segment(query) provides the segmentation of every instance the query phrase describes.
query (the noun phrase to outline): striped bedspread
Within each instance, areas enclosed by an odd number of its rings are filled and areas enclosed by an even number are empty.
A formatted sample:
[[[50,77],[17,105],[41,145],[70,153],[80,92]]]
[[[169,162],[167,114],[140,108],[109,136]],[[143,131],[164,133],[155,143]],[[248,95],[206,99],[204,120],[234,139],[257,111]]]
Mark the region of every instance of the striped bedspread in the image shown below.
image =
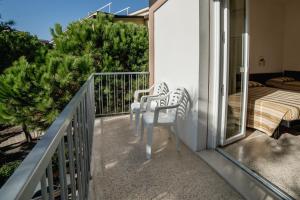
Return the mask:
[[[281,122],[282,120],[286,120],[290,121],[293,120],[300,119],[300,93],[289,91],[282,90],[274,88],[266,87],[253,87],[248,89],[248,100],[247,123],[247,127],[253,128],[261,131],[271,136],[272,136],[274,132]],[[238,123],[240,116],[240,93],[229,95],[229,112],[232,116]]]
[[[300,93],[300,81],[293,81],[279,82],[270,80],[266,82],[267,85],[273,87],[286,90],[299,91]]]

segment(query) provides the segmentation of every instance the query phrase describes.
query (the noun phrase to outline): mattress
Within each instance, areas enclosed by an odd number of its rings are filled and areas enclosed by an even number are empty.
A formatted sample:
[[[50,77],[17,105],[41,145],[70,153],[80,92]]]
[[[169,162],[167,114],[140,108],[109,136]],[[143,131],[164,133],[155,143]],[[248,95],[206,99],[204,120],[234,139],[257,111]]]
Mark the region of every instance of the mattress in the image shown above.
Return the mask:
[[[261,131],[265,133],[271,137],[275,131],[283,120],[291,121],[300,119],[300,93],[291,91],[281,90],[276,88],[264,87],[251,87],[248,91],[248,99],[247,122],[247,127],[253,128]],[[237,123],[239,121],[241,112],[240,99],[240,93],[235,93],[237,94],[230,95],[228,101],[229,106],[228,111],[232,117],[236,119]]]

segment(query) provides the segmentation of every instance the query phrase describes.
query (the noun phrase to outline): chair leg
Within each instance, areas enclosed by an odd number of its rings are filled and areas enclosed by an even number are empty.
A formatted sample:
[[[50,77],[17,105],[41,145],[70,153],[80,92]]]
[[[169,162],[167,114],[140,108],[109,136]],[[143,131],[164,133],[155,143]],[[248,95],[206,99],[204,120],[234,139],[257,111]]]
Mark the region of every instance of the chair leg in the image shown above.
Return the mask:
[[[140,113],[139,111],[136,111],[135,115],[136,127],[136,131],[135,135],[138,136],[139,131],[139,127]]]
[[[180,143],[178,133],[178,127],[176,123],[174,127],[176,142],[176,150],[179,151],[180,149]]]
[[[141,123],[141,130],[140,135],[141,133],[140,137],[140,140],[143,141],[144,133],[144,123],[143,116],[142,114]]]
[[[152,150],[153,136],[153,126],[151,125],[147,127],[147,138],[146,153],[147,159],[151,159]]]
[[[130,110],[130,126],[132,124],[133,118],[133,113],[131,109]]]

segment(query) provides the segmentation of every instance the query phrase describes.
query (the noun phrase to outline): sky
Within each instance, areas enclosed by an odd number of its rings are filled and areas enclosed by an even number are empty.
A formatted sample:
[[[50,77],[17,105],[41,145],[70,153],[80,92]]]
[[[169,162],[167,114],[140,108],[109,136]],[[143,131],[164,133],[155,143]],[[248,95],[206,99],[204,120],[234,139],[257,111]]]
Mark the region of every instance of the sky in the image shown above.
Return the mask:
[[[111,12],[116,12],[126,7],[130,6],[129,13],[140,9],[148,6],[148,0],[0,0],[0,13],[3,21],[14,20],[16,24],[14,27],[18,30],[30,32],[31,34],[36,35],[41,39],[49,40],[51,39],[50,28],[54,26],[55,23],[60,23],[64,27],[71,22],[87,16],[89,12],[95,11],[106,4],[112,2],[111,7]],[[108,12],[108,8],[102,10]]]

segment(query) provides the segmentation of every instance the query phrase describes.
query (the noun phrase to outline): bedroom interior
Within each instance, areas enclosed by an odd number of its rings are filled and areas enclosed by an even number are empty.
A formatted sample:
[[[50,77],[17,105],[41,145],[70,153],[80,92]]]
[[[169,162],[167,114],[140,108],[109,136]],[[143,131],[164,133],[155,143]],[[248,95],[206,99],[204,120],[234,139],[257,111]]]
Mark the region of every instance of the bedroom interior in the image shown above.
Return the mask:
[[[300,50],[300,0],[250,0],[249,19],[250,40],[249,67],[248,100],[247,107],[246,137],[228,145],[220,147],[232,157],[285,192],[293,198],[300,199],[300,176],[299,172],[300,160]],[[242,21],[245,14],[245,5],[241,4],[239,0],[230,0],[230,28],[229,39],[230,37],[229,76],[227,130],[227,137],[241,129],[241,118],[242,113],[241,98],[243,91],[242,85],[245,80],[241,74],[242,59],[242,39],[240,36],[244,30]]]

